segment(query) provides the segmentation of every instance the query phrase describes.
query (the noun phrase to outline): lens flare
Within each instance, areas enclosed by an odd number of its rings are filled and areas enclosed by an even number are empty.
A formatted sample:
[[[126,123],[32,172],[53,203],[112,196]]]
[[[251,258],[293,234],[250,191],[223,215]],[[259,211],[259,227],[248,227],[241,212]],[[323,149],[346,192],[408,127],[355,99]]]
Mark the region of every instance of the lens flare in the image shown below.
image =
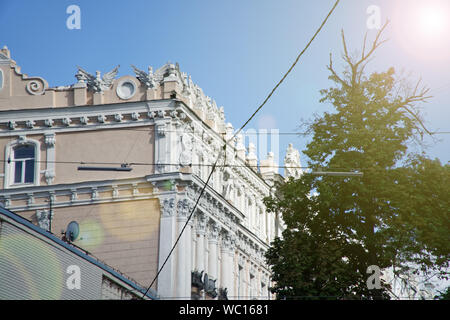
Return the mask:
[[[450,54],[450,1],[437,0],[421,1],[410,0],[407,4],[403,1],[393,2],[394,8],[392,12],[392,26],[395,33],[395,42],[398,42],[408,55],[415,57],[428,64],[438,66],[443,61],[447,61]]]
[[[100,212],[101,220],[106,232],[113,237],[122,241],[130,242],[150,239],[155,237],[159,227],[159,203],[155,200],[146,200],[142,201],[125,202],[110,204],[105,204],[100,207]]]
[[[104,232],[102,227],[100,223],[93,219],[88,219],[83,221],[79,224],[80,226],[79,230],[80,230],[79,236],[75,243],[77,245],[88,251],[90,251],[96,248],[102,244],[104,240]]]
[[[63,276],[63,269],[61,263],[52,247],[41,240],[28,235],[20,234],[13,234],[0,238],[0,263],[3,267],[4,272],[0,277],[0,301],[3,295],[9,299],[30,299],[34,300],[47,299],[53,300],[60,299],[64,285]],[[8,292],[2,292],[2,290],[8,290]],[[11,282],[15,284],[11,287]]]

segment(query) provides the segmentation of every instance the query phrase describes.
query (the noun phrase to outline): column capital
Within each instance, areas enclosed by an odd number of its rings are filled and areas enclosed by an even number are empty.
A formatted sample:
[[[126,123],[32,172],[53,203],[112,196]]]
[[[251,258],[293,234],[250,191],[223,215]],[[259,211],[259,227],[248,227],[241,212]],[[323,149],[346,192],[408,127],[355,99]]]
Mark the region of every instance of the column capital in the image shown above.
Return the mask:
[[[206,223],[207,221],[205,215],[201,211],[197,210],[196,215],[196,226],[195,224],[197,234],[201,235],[205,235],[206,233]]]
[[[50,148],[54,147],[56,142],[56,136],[54,132],[50,132],[52,133],[45,133],[44,136],[44,141],[47,147]]]
[[[175,213],[175,197],[172,197],[168,198],[159,198],[160,202],[161,216],[164,217],[172,217]]]
[[[184,199],[182,199],[177,202],[177,218],[183,220],[188,218],[193,207],[190,201],[186,198]]]
[[[210,220],[209,224],[208,233],[208,237],[210,242],[218,242],[219,233],[220,229],[219,225],[214,221],[212,220]]]
[[[222,251],[226,251],[228,252],[233,250],[233,246],[232,237],[230,233],[227,232],[223,232],[221,238]]]

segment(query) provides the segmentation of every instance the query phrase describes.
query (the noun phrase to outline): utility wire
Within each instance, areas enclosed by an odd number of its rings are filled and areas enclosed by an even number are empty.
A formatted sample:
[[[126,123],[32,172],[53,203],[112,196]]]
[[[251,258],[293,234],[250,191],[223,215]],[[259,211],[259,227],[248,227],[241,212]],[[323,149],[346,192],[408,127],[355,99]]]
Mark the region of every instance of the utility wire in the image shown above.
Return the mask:
[[[336,167],[330,166],[322,167],[300,166],[270,165],[260,165],[252,166],[248,164],[237,165],[227,164],[211,164],[192,164],[181,167],[187,168],[192,167],[204,167],[227,168],[263,168],[294,169],[320,169],[323,173],[325,169],[330,170],[345,170],[362,171],[367,170],[386,171],[382,168],[372,167],[353,168],[347,167]],[[178,163],[150,163],[132,162],[128,163],[114,162],[100,162],[78,161],[49,161],[47,163],[64,164],[92,165],[105,165],[128,166],[182,166]],[[0,162],[19,162],[23,160],[4,160],[0,159]],[[35,163],[46,163],[47,161],[43,160],[36,160]]]
[[[124,162],[100,162],[78,161],[56,161],[36,160],[35,163],[44,163],[67,164],[90,165],[116,165],[139,166],[180,166],[180,163],[152,163],[130,162],[132,163]],[[281,168],[304,169],[313,169],[313,167],[303,166],[299,166],[263,165],[252,166],[247,164],[240,165],[224,164],[190,164],[182,167],[219,167],[242,168]],[[326,169],[353,170],[362,170],[367,168],[360,169],[362,168],[326,167]],[[20,159],[14,160],[1,160],[0,158],[0,162],[19,162],[24,161]]]
[[[243,134],[248,135],[265,135],[263,134],[272,135],[311,135],[314,133],[310,132],[293,132],[295,131],[289,132],[290,131],[284,132],[276,132],[277,128],[271,128],[267,129],[266,128],[256,129],[258,130],[267,130],[264,132],[246,132]],[[165,132],[178,133],[194,133],[194,131],[192,130],[165,130]],[[147,129],[139,129],[125,128],[121,128],[117,130],[133,131],[148,132],[150,131]],[[431,135],[444,134],[450,134],[450,131],[431,131],[430,133]],[[379,131],[380,131],[380,135],[385,135],[385,133],[381,130],[378,130],[370,132],[373,133]],[[225,135],[227,133],[225,132],[221,132],[217,131],[215,132],[221,135]]]
[[[233,140],[236,135],[248,124],[259,111],[267,102],[279,86],[284,80],[298,62],[300,58],[310,45],[320,31],[323,27],[330,16],[338,4],[340,0],[337,0],[332,8],[304,49],[300,53],[292,65],[289,69],[263,102],[243,125],[239,129],[229,140],[225,142],[223,147],[220,151],[218,156],[204,185],[190,214],[177,239],[160,269],[159,270],[144,295],[145,296],[158,277],[163,268],[173,252],[182,234],[189,222],[197,206],[199,201],[203,194],[214,171],[221,156],[223,151],[225,151],[225,158],[226,156],[226,147],[228,142]]]

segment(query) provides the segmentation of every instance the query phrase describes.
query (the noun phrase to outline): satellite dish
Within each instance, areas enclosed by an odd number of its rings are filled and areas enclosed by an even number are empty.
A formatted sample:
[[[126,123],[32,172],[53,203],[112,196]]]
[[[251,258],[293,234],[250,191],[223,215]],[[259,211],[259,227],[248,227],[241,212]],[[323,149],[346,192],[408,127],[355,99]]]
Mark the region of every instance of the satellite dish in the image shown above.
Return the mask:
[[[66,229],[65,235],[67,240],[68,240],[71,242],[75,241],[78,238],[80,229],[79,228],[79,224],[75,221],[71,221],[68,225]]]

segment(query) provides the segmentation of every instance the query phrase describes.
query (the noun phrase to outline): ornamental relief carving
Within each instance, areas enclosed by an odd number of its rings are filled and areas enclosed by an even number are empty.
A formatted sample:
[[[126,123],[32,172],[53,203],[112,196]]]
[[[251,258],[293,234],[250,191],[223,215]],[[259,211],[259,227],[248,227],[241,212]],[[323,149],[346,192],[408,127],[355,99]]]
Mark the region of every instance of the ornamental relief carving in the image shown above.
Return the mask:
[[[197,210],[196,217],[196,225],[195,225],[197,233],[203,235],[206,233],[206,224],[207,220],[204,214]]]
[[[51,148],[55,146],[56,140],[56,135],[53,133],[49,133],[51,134],[45,134],[44,137],[44,141],[47,146],[47,147]]]
[[[231,250],[231,236],[227,233],[222,233],[221,238],[221,245],[223,250]]]
[[[190,166],[192,163],[192,154],[193,146],[192,139],[191,135],[187,133],[183,133],[181,137],[181,151],[179,159],[179,164],[184,167],[185,166]]]
[[[175,198],[167,198],[163,199],[160,199],[160,203],[161,213],[162,217],[172,217],[175,213]]]
[[[208,239],[211,241],[218,241],[219,233],[220,229],[217,223],[211,220],[208,227]]]
[[[53,216],[53,211],[52,213],[48,210],[37,210],[36,213],[36,217],[39,227],[47,231],[49,230],[50,226],[50,221],[52,220]]]
[[[193,206],[190,201],[191,200],[185,199],[181,200],[179,200],[177,204],[177,214],[178,218],[188,219],[186,218],[188,218],[193,207]]]

